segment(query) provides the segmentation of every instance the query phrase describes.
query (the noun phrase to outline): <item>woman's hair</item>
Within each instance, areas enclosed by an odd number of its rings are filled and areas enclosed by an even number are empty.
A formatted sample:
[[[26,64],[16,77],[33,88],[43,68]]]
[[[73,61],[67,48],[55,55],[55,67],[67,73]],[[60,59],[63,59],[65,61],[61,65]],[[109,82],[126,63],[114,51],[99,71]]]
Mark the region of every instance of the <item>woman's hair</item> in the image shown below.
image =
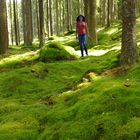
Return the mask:
[[[83,22],[87,21],[86,20],[84,16],[83,15],[79,15],[76,19],[77,23],[78,22],[80,21],[80,17],[84,18],[83,19]]]

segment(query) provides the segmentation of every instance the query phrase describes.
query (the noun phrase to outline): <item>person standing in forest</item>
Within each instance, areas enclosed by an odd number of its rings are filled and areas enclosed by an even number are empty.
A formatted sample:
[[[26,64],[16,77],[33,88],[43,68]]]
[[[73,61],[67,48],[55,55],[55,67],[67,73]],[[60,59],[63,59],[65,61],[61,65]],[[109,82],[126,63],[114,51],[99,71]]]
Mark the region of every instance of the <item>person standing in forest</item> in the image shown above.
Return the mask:
[[[84,49],[85,51],[87,56],[88,56],[88,52],[86,44],[86,40],[87,30],[87,24],[84,16],[80,15],[79,15],[76,20],[77,21],[76,26],[76,39],[78,39],[80,44],[81,54],[82,58],[84,55]]]

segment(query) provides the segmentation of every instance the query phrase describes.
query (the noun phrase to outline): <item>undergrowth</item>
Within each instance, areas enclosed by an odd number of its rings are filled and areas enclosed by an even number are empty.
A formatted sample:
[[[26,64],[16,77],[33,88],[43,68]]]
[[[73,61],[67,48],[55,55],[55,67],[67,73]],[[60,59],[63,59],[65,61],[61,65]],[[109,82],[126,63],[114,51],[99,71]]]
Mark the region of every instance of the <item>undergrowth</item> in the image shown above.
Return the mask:
[[[0,66],[1,70],[0,81],[0,140],[81,140],[140,140],[140,98],[139,93],[140,89],[139,85],[140,79],[140,68],[139,63],[132,68],[122,71],[123,69],[118,69],[120,51],[114,50],[110,51],[104,55],[98,56],[90,56],[83,58],[77,58],[75,55],[75,50],[71,47],[78,48],[72,31],[65,36],[56,39],[57,41],[52,37],[40,51],[32,51],[38,49],[38,48],[29,50],[25,47],[18,50],[16,46],[12,49],[11,53],[7,54],[6,58],[1,57]],[[110,49],[119,44],[120,35],[118,34],[119,30],[118,25],[98,32],[99,38],[99,46],[91,46],[92,49]],[[119,70],[119,75],[114,74],[117,70]],[[88,74],[94,74],[88,79]],[[14,52],[18,52],[18,55],[14,55]],[[117,33],[118,35],[117,39],[115,38]],[[25,51],[21,54],[22,49]]]

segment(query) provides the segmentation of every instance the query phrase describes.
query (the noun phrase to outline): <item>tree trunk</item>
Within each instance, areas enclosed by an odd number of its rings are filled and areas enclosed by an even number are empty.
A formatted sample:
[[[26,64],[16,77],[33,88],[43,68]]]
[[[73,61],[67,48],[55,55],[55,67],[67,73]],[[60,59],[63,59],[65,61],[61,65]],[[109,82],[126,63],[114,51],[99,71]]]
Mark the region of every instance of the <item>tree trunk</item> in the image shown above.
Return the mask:
[[[81,2],[82,1],[78,0],[78,15],[82,14],[81,13]]]
[[[107,0],[103,0],[103,7],[102,5],[103,9],[102,14],[103,12],[102,19],[102,25],[105,26],[107,22],[106,20],[107,16],[107,11],[106,13],[107,9],[107,3],[106,5]]]
[[[5,0],[1,0],[0,7],[0,54],[6,53],[6,52],[8,48],[8,33],[7,18],[6,3],[6,1]]]
[[[136,41],[136,35],[135,31],[136,21],[136,0],[122,0],[122,41],[121,58],[121,64],[124,65],[131,65],[135,63],[137,61],[138,57]]]
[[[24,26],[24,44],[28,46],[28,45],[32,45],[33,39],[33,35],[32,20],[32,11],[31,4],[31,0],[24,0],[22,4],[23,4],[22,8],[23,6],[23,20],[24,24],[23,22]]]
[[[17,37],[18,41],[19,46],[20,44],[20,36],[19,23],[19,13],[18,4],[17,0],[16,1],[16,5],[17,17],[17,33],[18,39]]]
[[[50,25],[50,33],[52,37],[53,35],[53,25],[52,12],[52,2],[53,1],[49,0],[49,11],[50,23],[49,21]]]
[[[111,24],[114,20],[114,15],[115,17],[114,12],[114,0],[110,0],[110,18]]]
[[[58,0],[56,0],[56,33],[58,36],[59,32],[59,17],[57,17],[62,15],[59,15],[59,9]]]
[[[59,13],[60,15],[59,22],[60,20],[59,29],[60,34],[62,31],[62,27],[63,29],[62,24],[62,2],[63,1],[59,0]]]
[[[86,18],[87,25],[89,26],[89,16],[90,18],[89,13],[89,4],[90,6],[89,1],[91,0],[84,0],[84,14]]]
[[[107,4],[108,2],[107,11],[107,27],[110,27],[110,8],[111,10],[110,5],[110,1],[112,0],[106,0],[108,1]]]
[[[72,29],[72,0],[67,0],[67,27],[68,31],[71,31]]]
[[[17,19],[16,8],[16,0],[13,0],[13,4],[14,16],[14,22],[15,36],[15,40],[17,47],[19,44],[18,31]]]
[[[11,0],[9,1],[10,13],[10,30],[11,28],[10,32],[11,40],[12,46],[14,42],[13,35],[14,37],[13,30],[13,22],[12,9],[12,4]]]
[[[89,8],[90,6],[89,13],[90,17],[89,18],[89,35],[91,39],[92,43],[93,44],[97,44],[98,43],[97,38],[97,34],[96,30],[97,26],[96,28],[97,24],[96,17],[96,0],[90,0],[89,4],[90,4]]]
[[[47,10],[47,27],[48,31],[47,29],[48,33],[48,37],[50,37],[50,18],[49,14],[50,16],[49,11],[49,0],[46,0],[46,4],[47,8],[46,6]]]
[[[38,0],[39,4],[39,14],[40,28],[40,32],[39,36],[40,44],[39,46],[40,48],[43,47],[44,43],[44,13],[43,8],[44,10],[43,6],[44,8],[43,4],[43,0]]]
[[[37,25],[38,37],[39,40],[40,27],[39,22],[39,17],[38,6],[39,8],[38,4],[38,0],[36,0],[36,19]]]
[[[65,0],[63,0],[63,5],[62,3],[63,11],[63,24],[62,22],[63,26],[63,28],[62,29],[64,34],[66,26],[65,25],[65,16],[66,18],[65,13],[65,7],[66,3],[65,5]]]

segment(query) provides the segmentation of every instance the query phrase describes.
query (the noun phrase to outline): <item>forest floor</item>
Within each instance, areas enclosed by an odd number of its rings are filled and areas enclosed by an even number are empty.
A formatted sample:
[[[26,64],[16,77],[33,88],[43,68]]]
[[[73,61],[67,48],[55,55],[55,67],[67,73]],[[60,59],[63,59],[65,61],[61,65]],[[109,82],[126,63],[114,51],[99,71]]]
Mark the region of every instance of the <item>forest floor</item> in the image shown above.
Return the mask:
[[[11,46],[8,53],[0,57],[0,136],[0,140],[82,140],[140,140],[140,93],[140,66],[138,63],[133,67],[120,67],[119,64],[121,31],[119,25],[114,24],[111,28],[106,29],[100,28],[98,32],[99,42],[98,46],[89,46],[89,57],[80,58],[80,54],[79,47],[74,34],[60,37],[54,37],[49,40],[46,40],[46,46],[40,51],[37,44],[29,47],[19,46],[21,47]],[[140,22],[138,19],[137,24],[137,31],[140,31]],[[140,42],[140,32],[137,32],[137,41]]]

